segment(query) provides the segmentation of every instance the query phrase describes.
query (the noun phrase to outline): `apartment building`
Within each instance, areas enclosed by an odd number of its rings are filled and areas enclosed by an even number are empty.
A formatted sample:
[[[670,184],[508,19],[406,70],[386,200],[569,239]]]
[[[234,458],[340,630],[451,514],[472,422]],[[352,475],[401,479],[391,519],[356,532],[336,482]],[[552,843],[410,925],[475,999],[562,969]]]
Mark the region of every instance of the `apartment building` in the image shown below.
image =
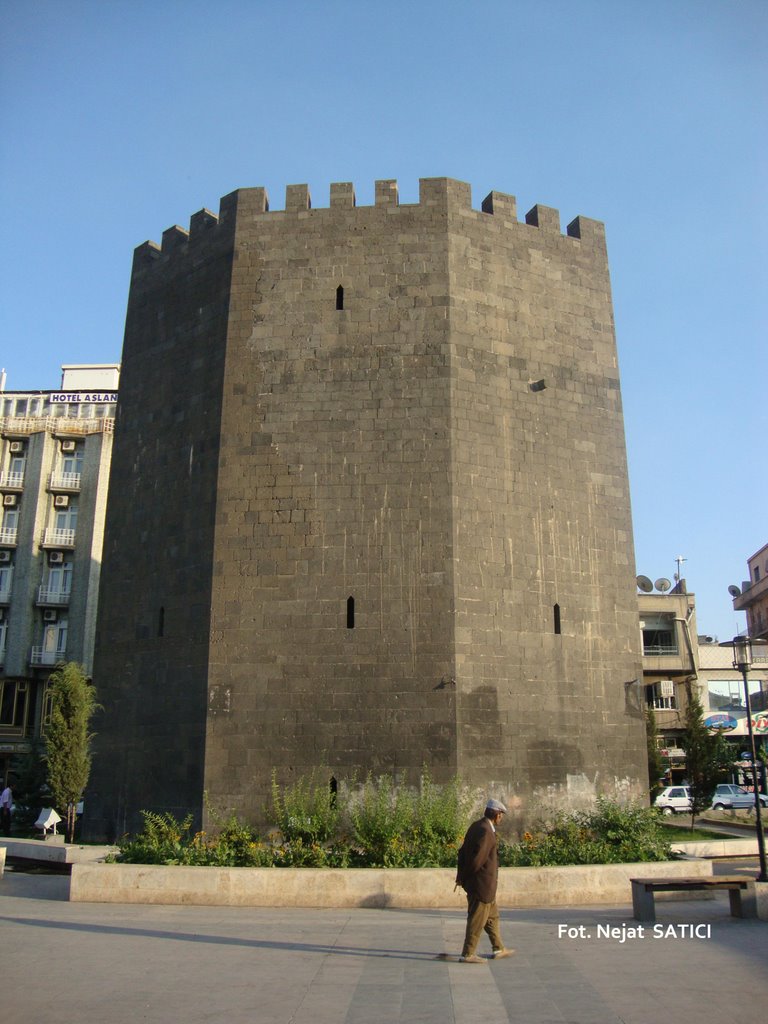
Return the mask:
[[[0,780],[6,778],[13,757],[30,751],[46,717],[46,683],[57,663],[73,660],[92,670],[99,577],[119,370],[119,364],[63,365],[61,385],[57,390],[16,391],[0,388]]]
[[[747,631],[750,637],[768,640],[768,544],[766,544],[748,559],[748,567],[749,579],[743,582],[741,588],[732,588],[734,611],[745,611],[747,618]]]
[[[681,744],[684,731],[689,694],[696,694],[702,705],[705,724],[712,732],[718,729],[726,738],[734,753],[733,781],[751,786],[748,732],[743,677],[734,667],[732,649],[719,646],[717,639],[696,633],[695,595],[687,592],[685,580],[680,580],[670,591],[640,592],[638,598],[643,656],[643,681],[646,705],[654,710],[660,748],[665,764],[667,782],[675,784],[686,778],[685,753]],[[758,652],[748,679],[752,725],[758,751],[768,746],[768,658]],[[648,586],[646,577],[638,577],[638,585]],[[668,581],[656,581],[664,586]]]

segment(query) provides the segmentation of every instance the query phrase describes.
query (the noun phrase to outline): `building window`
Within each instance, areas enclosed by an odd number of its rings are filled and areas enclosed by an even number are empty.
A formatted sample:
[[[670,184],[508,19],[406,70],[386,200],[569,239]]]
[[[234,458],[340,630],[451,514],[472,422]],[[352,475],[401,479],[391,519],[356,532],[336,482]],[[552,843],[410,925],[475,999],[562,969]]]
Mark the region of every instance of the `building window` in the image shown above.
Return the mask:
[[[28,684],[26,680],[17,681],[5,679],[0,681],[0,728],[19,733],[23,733],[26,722],[26,716],[28,699]]]
[[[642,624],[643,654],[647,656],[664,656],[675,655],[679,654],[675,625],[675,620],[672,614],[645,615]]]

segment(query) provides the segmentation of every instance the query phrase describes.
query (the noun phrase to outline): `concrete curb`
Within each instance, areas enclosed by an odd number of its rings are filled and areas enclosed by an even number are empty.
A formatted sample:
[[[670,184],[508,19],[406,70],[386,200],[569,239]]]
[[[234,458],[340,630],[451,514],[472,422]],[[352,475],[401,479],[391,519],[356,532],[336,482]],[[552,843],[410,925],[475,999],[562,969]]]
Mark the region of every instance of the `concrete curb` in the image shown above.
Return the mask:
[[[231,868],[79,863],[71,866],[70,901],[84,902],[271,907],[333,908],[411,908],[464,909],[466,905],[463,891],[454,889],[455,869],[385,869]],[[623,903],[630,902],[631,877],[712,875],[711,861],[672,862],[532,868],[502,868],[499,875],[498,902],[507,908]]]
[[[71,844],[66,844],[62,841],[26,839],[0,839],[0,848],[6,857],[62,865],[103,861],[110,854],[116,854],[119,849],[114,846],[98,846]]]
[[[758,852],[757,839],[747,839],[734,839],[673,843],[671,845],[672,850],[691,857],[700,858],[710,858],[744,856],[757,856]]]

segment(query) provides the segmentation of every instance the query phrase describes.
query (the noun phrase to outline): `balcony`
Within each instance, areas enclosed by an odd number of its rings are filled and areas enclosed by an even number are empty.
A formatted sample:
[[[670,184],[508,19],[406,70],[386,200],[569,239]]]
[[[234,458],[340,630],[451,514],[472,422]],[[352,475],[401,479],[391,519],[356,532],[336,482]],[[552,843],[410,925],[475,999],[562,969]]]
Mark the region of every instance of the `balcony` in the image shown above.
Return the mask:
[[[64,607],[68,606],[70,598],[70,591],[63,591],[59,588],[51,588],[41,585],[38,590],[37,600],[36,602],[38,606]]]
[[[50,651],[41,646],[33,646],[30,653],[29,664],[32,666],[49,666],[53,667],[66,660],[66,651]]]
[[[41,544],[42,548],[67,549],[71,549],[75,547],[75,541],[76,531],[71,529],[60,530],[49,528],[44,531]]]
[[[51,473],[48,482],[48,490],[51,492],[75,494],[80,492],[81,486],[81,473]]]
[[[0,528],[0,546],[9,547],[15,547],[17,543],[17,539],[18,529],[15,527],[9,527],[7,528]]]
[[[24,472],[20,472],[4,473],[0,474],[0,490],[7,492],[19,492],[23,490]]]
[[[652,643],[643,643],[643,655],[647,657],[661,657],[676,656],[680,653],[676,644]]]

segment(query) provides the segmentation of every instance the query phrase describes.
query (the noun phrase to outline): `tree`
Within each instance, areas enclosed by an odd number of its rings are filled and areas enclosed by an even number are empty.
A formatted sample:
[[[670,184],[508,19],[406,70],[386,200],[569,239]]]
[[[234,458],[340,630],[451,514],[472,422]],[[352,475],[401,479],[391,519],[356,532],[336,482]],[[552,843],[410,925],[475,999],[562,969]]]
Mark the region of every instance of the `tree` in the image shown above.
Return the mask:
[[[710,806],[716,785],[727,769],[729,762],[727,746],[721,733],[712,735],[704,724],[703,708],[698,696],[689,689],[686,713],[686,726],[681,744],[686,753],[686,772],[691,794],[691,828],[693,828],[694,817]]]
[[[658,747],[658,732],[653,707],[648,706],[646,710],[646,732],[650,798],[652,802],[663,787],[664,762]]]
[[[91,760],[90,747],[92,736],[88,731],[90,720],[96,710],[95,689],[80,665],[70,662],[59,667],[50,677],[51,714],[46,729],[46,752],[48,784],[59,812],[65,811],[67,842],[73,842],[76,817],[76,808],[83,795],[90,773]]]

